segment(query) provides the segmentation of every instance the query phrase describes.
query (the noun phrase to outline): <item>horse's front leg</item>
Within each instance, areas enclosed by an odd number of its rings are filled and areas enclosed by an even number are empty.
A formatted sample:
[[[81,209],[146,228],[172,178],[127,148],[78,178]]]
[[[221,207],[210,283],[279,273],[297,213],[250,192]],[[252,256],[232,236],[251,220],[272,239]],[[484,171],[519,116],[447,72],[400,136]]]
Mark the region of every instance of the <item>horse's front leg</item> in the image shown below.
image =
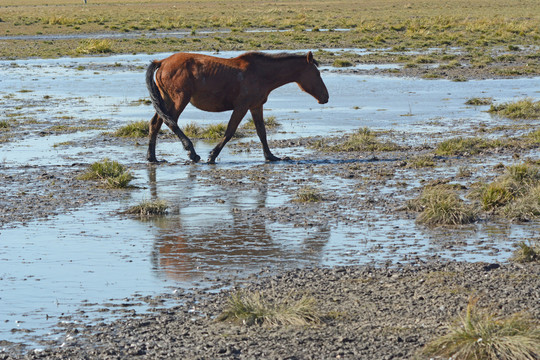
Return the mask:
[[[156,113],[151,120],[149,126],[149,143],[147,155],[147,160],[152,163],[157,163],[159,162],[156,157],[155,153],[157,138],[159,132],[163,122],[161,118]]]
[[[273,155],[269,148],[267,141],[266,129],[265,128],[263,113],[263,106],[250,109],[258,136],[261,142],[263,149],[264,154],[266,161],[278,161],[282,159]]]
[[[247,109],[234,109],[225,132],[225,136],[217,146],[210,152],[208,162],[210,164],[214,164],[215,160],[222,150],[225,145],[233,136],[236,131],[238,126],[243,118],[247,112]]]

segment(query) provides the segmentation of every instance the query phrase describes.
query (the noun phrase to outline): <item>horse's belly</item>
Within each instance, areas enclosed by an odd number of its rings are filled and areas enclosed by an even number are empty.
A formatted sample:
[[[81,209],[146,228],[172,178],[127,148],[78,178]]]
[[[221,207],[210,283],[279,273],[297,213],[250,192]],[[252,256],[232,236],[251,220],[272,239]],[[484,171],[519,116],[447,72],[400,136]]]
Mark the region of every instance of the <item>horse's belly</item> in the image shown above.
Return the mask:
[[[206,94],[204,95],[192,96],[190,103],[199,109],[204,111],[213,112],[219,112],[226,111],[235,109],[232,102],[225,99],[221,97],[212,96],[211,94]]]

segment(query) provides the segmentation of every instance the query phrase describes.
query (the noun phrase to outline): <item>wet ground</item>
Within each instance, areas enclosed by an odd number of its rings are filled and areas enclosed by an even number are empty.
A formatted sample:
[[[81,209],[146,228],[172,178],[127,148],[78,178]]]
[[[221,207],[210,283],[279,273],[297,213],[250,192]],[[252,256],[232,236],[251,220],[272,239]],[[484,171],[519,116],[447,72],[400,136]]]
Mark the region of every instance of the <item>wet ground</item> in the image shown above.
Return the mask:
[[[323,107],[293,84],[274,91],[265,107],[265,116],[275,116],[281,127],[269,134],[270,144],[277,156],[289,156],[292,160],[266,165],[256,136],[229,143],[214,166],[186,164],[187,157],[179,142],[163,135],[158,141],[156,156],[169,162],[158,166],[145,164],[146,139],[117,139],[106,133],[130,122],[149,119],[153,112],[145,100],[144,70],[149,61],[165,54],[46,60],[38,59],[0,62],[0,108],[10,127],[0,131],[0,322],[0,340],[4,346],[22,342],[34,347],[44,338],[62,341],[61,323],[109,321],[128,312],[145,312],[156,305],[148,296],[187,290],[217,291],[264,269],[268,274],[299,267],[400,263],[445,259],[465,261],[505,262],[517,241],[538,236],[538,223],[516,224],[487,221],[460,229],[428,229],[415,224],[415,215],[398,210],[407,200],[416,196],[425,182],[441,179],[469,186],[480,179],[492,179],[500,173],[494,165],[516,163],[519,159],[535,156],[535,152],[496,151],[477,157],[438,158],[435,168],[413,169],[406,165],[412,157],[431,151],[437,143],[449,137],[476,135],[481,131],[489,137],[515,136],[529,131],[535,123],[495,118],[486,113],[487,106],[475,107],[464,104],[471,97],[491,97],[497,103],[524,97],[538,97],[538,78],[495,79],[458,82],[372,75],[377,69],[373,67],[360,74],[343,73],[329,67],[321,69],[331,97]],[[324,137],[341,137],[361,127],[368,127],[402,146],[402,151],[379,153],[324,153],[309,146]],[[106,190],[76,179],[89,163],[108,157],[129,166],[136,177],[131,190]],[[119,213],[143,199],[165,199],[171,206],[168,216],[145,222]],[[188,107],[180,119],[202,125],[226,121],[228,114],[210,114]],[[293,201],[300,187],[312,186],[320,190],[325,201],[305,205]],[[195,147],[204,159],[215,143],[196,141]],[[462,168],[470,169],[470,177],[457,178]]]

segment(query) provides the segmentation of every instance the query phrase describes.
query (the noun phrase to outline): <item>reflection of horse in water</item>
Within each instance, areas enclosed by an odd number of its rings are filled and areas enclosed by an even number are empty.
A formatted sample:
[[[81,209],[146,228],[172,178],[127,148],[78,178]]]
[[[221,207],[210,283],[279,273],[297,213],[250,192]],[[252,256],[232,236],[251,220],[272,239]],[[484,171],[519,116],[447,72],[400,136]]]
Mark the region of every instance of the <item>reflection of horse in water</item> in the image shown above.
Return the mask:
[[[271,91],[288,83],[295,82],[305,91],[317,99],[320,104],[328,103],[329,95],[311,52],[306,55],[279,54],[275,55],[251,52],[231,59],[226,59],[199,54],[177,53],[163,60],[151,62],[146,74],[146,81],[156,113],[151,120],[149,129],[150,137],[147,157],[149,162],[156,162],[155,149],[158,134],[163,122],[178,136],[192,161],[197,162],[201,159],[196,153],[191,141],[178,126],[178,119],[189,102],[201,110],[212,112],[233,111],[223,139],[210,153],[208,162],[213,163],[227,142],[231,139],[244,116],[250,110],[267,161],[281,160],[272,154],[268,146],[263,115],[263,107]]]
[[[225,204],[211,204],[212,210],[218,213],[214,216],[205,216],[204,225],[197,226],[199,220],[182,215],[182,208],[179,215],[172,214],[155,222],[158,233],[154,242],[152,261],[155,269],[169,278],[181,281],[200,276],[203,272],[217,268],[236,269],[252,268],[257,269],[270,264],[289,261],[294,264],[300,261],[318,261],[321,251],[328,241],[329,230],[323,227],[315,235],[301,236],[302,240],[294,244],[292,252],[290,244],[281,244],[278,237],[267,226],[266,217],[252,213],[266,207],[267,193],[266,183],[262,182],[255,190],[237,191],[216,191],[224,196]],[[195,174],[191,174],[178,186],[192,193],[197,183]],[[236,209],[246,203],[246,198],[255,200],[247,211]],[[149,172],[150,179],[154,179],[161,168],[150,167]],[[159,187],[151,188],[152,196],[158,196]],[[199,168],[195,167],[190,170],[197,174]],[[174,203],[182,203],[183,199],[177,199]],[[151,184],[156,182],[151,180]]]
[[[155,240],[153,255],[154,266],[168,277],[177,280],[186,280],[199,275],[206,271],[221,268],[230,270],[251,268],[256,269],[281,262],[299,263],[303,261],[316,262],[320,257],[320,253],[327,242],[329,235],[329,231],[318,231],[314,237],[304,238],[298,250],[282,246],[272,235],[266,227],[265,221],[262,216],[257,216],[255,221],[248,213],[233,211],[234,216],[230,223],[225,221],[212,227],[200,226],[189,229],[181,226],[181,220],[163,222],[160,234]]]

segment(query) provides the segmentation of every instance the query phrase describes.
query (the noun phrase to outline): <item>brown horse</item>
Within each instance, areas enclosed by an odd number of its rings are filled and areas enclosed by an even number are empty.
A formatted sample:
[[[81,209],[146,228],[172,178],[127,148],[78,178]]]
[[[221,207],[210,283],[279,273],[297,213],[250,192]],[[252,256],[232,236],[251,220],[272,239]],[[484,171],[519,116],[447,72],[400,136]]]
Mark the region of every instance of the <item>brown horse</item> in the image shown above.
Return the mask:
[[[227,59],[197,54],[178,53],[160,61],[153,61],[149,66],[146,73],[146,81],[156,113],[150,121],[150,136],[147,158],[149,162],[157,162],[155,151],[157,136],[163,122],[178,136],[192,161],[197,162],[201,159],[196,153],[192,143],[177,125],[178,118],[189,102],[199,109],[212,112],[233,111],[223,139],[210,153],[208,163],[213,163],[225,145],[232,137],[247,111],[251,112],[257,132],[263,147],[264,154],[266,161],[276,161],[281,159],[272,154],[268,146],[263,116],[263,105],[271,91],[290,82],[295,82],[305,91],[317,99],[320,104],[328,103],[329,95],[311,52],[306,55],[296,55],[284,54],[272,55],[255,52],[249,52],[235,58]]]

